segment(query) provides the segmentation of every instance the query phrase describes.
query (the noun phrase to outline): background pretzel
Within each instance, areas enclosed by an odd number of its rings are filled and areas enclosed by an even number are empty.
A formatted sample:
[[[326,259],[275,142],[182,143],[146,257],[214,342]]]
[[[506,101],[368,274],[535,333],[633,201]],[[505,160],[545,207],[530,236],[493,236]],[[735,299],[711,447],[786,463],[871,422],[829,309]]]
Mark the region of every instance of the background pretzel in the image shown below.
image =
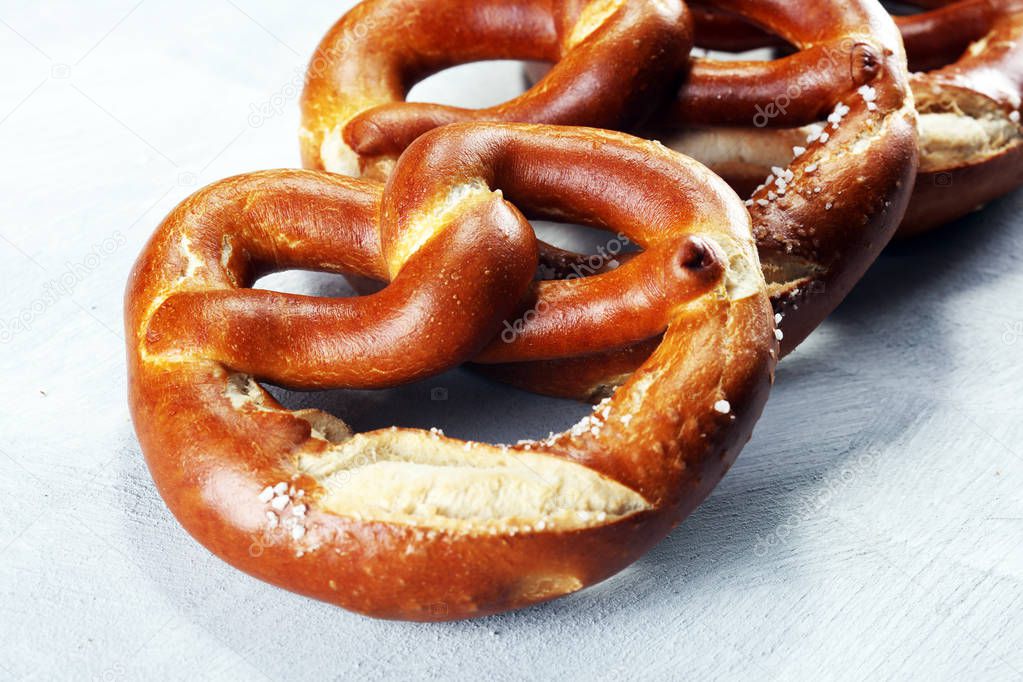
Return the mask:
[[[1023,131],[1020,127],[1020,104],[1023,93],[1023,4],[1017,0],[919,0],[910,3],[932,11],[896,18],[904,39],[913,75],[911,83],[919,112],[920,168],[910,205],[899,231],[900,237],[920,233],[955,219],[1023,184]],[[676,137],[668,144],[705,161],[742,193],[753,190],[772,166],[783,165],[792,146],[802,144],[807,128],[782,129],[754,134],[740,128],[704,130]],[[787,35],[766,33],[734,13],[724,12],[716,5],[695,7],[697,44],[711,49],[740,50],[769,46],[785,48]],[[787,125],[814,124],[819,97],[812,89],[796,93],[777,122]],[[685,114],[677,109],[666,117],[685,119]],[[702,78],[698,69],[691,81]]]
[[[824,2],[805,6],[780,0],[721,0],[712,6],[774,30],[802,50],[775,62],[723,62],[698,58],[676,99],[643,134],[705,160],[726,178],[756,172],[759,184],[748,202],[763,267],[779,322],[783,354],[792,351],[842,301],[890,239],[904,213],[917,167],[916,124],[900,37],[889,15],[873,0],[848,3]],[[512,344],[499,352],[490,347],[479,360],[514,364],[489,370],[494,376],[526,388],[561,396],[600,397],[645,356],[630,344],[608,343],[598,350],[591,344],[584,353],[566,352],[537,367],[526,364],[539,358]],[[801,131],[797,142],[784,127],[804,118],[808,121],[823,119],[825,124]],[[777,151],[778,165],[764,171],[759,158]],[[765,119],[763,130],[753,125],[760,115]],[[788,97],[793,86],[806,96]]]
[[[515,126],[452,126],[424,136],[402,157],[382,199],[381,250],[373,241],[380,194],[374,185],[314,172],[279,171],[242,176],[202,190],[167,216],[139,260],[128,287],[126,307],[131,406],[140,441],[160,492],[182,524],[218,556],[264,580],[362,612],[381,617],[433,620],[485,615],[557,597],[604,579],[635,560],[706,497],[747,440],[766,399],[777,349],[765,285],[759,274],[747,214],[729,187],[697,163],[663,150],[641,179],[634,161],[650,154],[651,143],[599,131]],[[288,411],[273,400],[255,380],[283,380],[299,388],[395,384],[439,363],[420,356],[416,344],[452,334],[486,342],[499,289],[515,304],[537,262],[524,220],[492,185],[525,188],[542,175],[573,194],[579,215],[616,227],[619,220],[671,237],[673,259],[648,284],[686,292],[668,312],[668,330],[653,356],[618,393],[572,430],[544,441],[501,447],[448,439],[436,432],[394,429],[354,435],[339,420],[314,410]],[[245,289],[259,271],[288,267],[394,275],[390,289],[411,281],[415,297],[363,302],[304,298]],[[391,369],[383,379],[366,380],[358,353],[375,353],[377,329],[391,329],[410,314],[427,328],[403,330],[416,340],[385,339],[378,361]],[[609,181],[633,189],[629,216],[603,195]],[[611,167],[611,173],[595,159],[583,169],[572,165],[583,146]],[[547,136],[546,154],[538,156],[519,140]],[[365,313],[352,322],[341,311],[361,304]],[[454,268],[459,258],[476,258],[469,269]],[[662,186],[681,181],[677,192],[665,196]],[[211,308],[220,317],[216,331],[208,323]]]
[[[637,123],[661,103],[678,81],[693,43],[688,13],[679,0],[523,0],[365,0],[346,14],[323,39],[310,65],[302,98],[302,150],[304,166],[358,176],[386,177],[397,156],[419,135],[437,126],[458,121],[512,121],[591,126],[618,129]],[[415,83],[450,66],[479,60],[512,58],[557,62],[551,73],[527,93],[504,104],[476,111],[438,105],[406,103],[403,98]]]

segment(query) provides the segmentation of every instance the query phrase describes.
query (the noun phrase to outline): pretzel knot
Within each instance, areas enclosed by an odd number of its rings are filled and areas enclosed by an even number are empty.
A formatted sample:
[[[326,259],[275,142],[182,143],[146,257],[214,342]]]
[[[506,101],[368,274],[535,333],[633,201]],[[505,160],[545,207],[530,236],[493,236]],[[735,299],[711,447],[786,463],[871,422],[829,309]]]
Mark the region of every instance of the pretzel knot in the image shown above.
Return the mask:
[[[219,557],[269,582],[374,616],[429,620],[485,615],[554,598],[604,579],[634,561],[703,500],[747,441],[766,399],[777,351],[771,311],[746,213],[736,195],[701,165],[652,143],[596,130],[517,125],[454,125],[423,136],[402,156],[387,186],[309,171],[274,171],[234,177],[200,191],[168,215],[138,261],[126,294],[131,402],[136,428],[155,482],[180,523]],[[315,410],[287,411],[260,386],[261,380],[302,388],[390,386],[435,373],[469,358],[496,336],[501,319],[523,304],[536,264],[536,243],[522,214],[502,194],[535,210],[543,208],[634,235],[650,251],[612,274],[594,276],[582,286],[598,288],[633,278],[628,291],[671,304],[653,306],[665,336],[652,356],[613,397],[575,428],[546,440],[507,447],[460,441],[434,432],[394,428],[355,435],[339,419]],[[288,267],[391,278],[386,290],[362,299],[311,298],[249,289],[258,274]],[[573,282],[556,282],[542,295],[574,315]]]
[[[693,40],[688,12],[679,0],[431,0],[366,0],[347,13],[323,39],[309,67],[302,102],[302,149],[304,166],[356,176],[386,177],[398,155],[419,135],[440,125],[477,120],[579,125],[622,130],[646,117],[666,97],[682,75]],[[523,95],[498,106],[475,110],[403,101],[412,85],[435,72],[459,64],[488,59],[534,59],[557,63],[547,78]]]

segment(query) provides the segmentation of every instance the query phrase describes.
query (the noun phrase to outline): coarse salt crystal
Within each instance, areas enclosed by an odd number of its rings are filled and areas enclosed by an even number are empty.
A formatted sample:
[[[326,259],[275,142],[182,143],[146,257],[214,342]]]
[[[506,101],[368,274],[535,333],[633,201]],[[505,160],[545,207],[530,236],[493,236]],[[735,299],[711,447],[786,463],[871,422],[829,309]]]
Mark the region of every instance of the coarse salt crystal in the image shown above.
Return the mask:
[[[718,401],[714,405],[714,410],[722,414],[727,414],[731,412],[731,406],[729,401],[723,399]]]

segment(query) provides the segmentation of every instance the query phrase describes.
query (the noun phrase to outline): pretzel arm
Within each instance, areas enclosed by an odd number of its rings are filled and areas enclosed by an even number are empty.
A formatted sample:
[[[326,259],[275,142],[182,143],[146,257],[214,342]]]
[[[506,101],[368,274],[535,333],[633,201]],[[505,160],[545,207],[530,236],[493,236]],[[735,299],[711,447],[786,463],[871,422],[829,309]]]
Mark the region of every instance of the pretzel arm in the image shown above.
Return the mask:
[[[178,361],[199,356],[217,360],[230,368],[299,389],[331,386],[376,387],[406,383],[461,363],[497,333],[500,322],[515,308],[536,267],[536,244],[529,224],[514,208],[494,196],[454,212],[399,270],[393,284],[374,296],[352,299],[324,299],[247,289],[255,273],[293,267],[316,270],[383,276],[378,240],[379,186],[323,175],[283,171],[271,181],[269,174],[220,184],[191,199],[204,209],[179,208],[158,234],[171,263],[178,263],[178,271],[139,274],[164,283],[156,304],[138,324],[144,332],[146,355]],[[466,307],[463,325],[439,325],[439,310],[456,300]],[[466,288],[452,273],[464,267],[481,274],[476,287]],[[475,243],[484,236],[489,248],[480,250]],[[352,358],[339,364],[337,357]]]

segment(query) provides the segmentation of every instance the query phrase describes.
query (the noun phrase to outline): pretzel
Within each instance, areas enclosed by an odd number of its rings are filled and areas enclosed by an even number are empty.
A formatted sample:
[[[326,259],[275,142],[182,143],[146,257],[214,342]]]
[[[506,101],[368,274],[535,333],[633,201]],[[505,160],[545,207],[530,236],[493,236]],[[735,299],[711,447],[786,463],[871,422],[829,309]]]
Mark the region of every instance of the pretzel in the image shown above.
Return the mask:
[[[159,492],[184,527],[219,557],[268,582],[372,616],[420,620],[444,620],[496,613],[559,597],[604,579],[636,560],[706,497],[747,440],[767,398],[777,351],[769,301],[744,207],[725,183],[697,163],[647,141],[602,131],[541,126],[454,125],[420,137],[401,158],[387,186],[313,171],[270,171],[223,180],[189,198],[165,219],[135,265],[126,296],[130,404],[138,435]],[[569,432],[511,447],[465,442],[434,432],[394,428],[358,434],[325,412],[283,409],[257,381],[271,381],[301,389],[390,386],[437,372],[471,355],[499,332],[496,326],[524,296],[537,263],[535,240],[524,218],[500,191],[546,205],[611,230],[625,230],[652,246],[631,268],[655,299],[674,298],[661,310],[664,338],[650,358],[615,395]],[[258,273],[300,267],[392,280],[381,293],[362,299],[318,299],[249,289]],[[571,298],[558,293],[576,286],[565,280],[540,290],[553,306]]]
[[[906,237],[923,232],[956,219],[1023,184],[1023,130],[1020,126],[1020,109],[1023,92],[1023,3],[1018,0],[917,0],[911,3],[932,11],[896,18],[904,39],[913,73],[911,83],[919,112],[920,170],[899,236]],[[755,134],[739,129],[712,129],[678,137],[671,146],[695,156],[726,177],[741,193],[756,185],[771,166],[782,165],[791,146],[801,144],[806,129],[784,129]],[[757,30],[736,14],[725,14],[713,8],[694,8],[697,44],[713,49],[749,49],[755,46],[784,46],[784,40]],[[808,91],[793,99],[785,124],[796,125],[814,123],[817,95]]]
[[[754,231],[779,324],[783,355],[792,351],[844,298],[889,241],[906,208],[917,162],[916,120],[899,35],[890,17],[874,1],[793,3],[782,0],[722,0],[713,6],[774,30],[801,49],[797,53],[773,62],[722,62],[698,58],[675,101],[642,133],[703,161],[726,178],[754,169],[760,182],[747,203],[753,219]],[[525,388],[559,396],[599,399],[645,356],[621,343],[545,359],[510,348],[500,355],[483,354],[481,363],[507,362],[512,366],[483,368],[490,375]],[[760,114],[768,125],[827,119],[824,126],[801,131],[797,140],[766,126],[762,132],[752,124]],[[779,161],[771,171],[735,161],[767,152]],[[805,96],[789,98],[789,88],[798,86]],[[533,368],[528,363],[536,360],[552,361]]]
[[[310,64],[302,97],[301,147],[304,167],[385,179],[400,152],[419,135],[437,126],[460,121],[513,121],[624,129],[650,114],[678,82],[693,42],[688,10],[677,0],[366,0],[344,15],[321,42]],[[501,105],[475,110],[403,101],[414,83],[453,65],[487,59],[537,59],[556,63],[550,74],[527,93]]]
[[[960,2],[913,17],[919,25],[917,43],[923,53],[943,56],[936,48],[928,53],[924,46],[946,44],[959,51],[963,38],[977,38],[964,52],[944,52],[951,63],[938,69],[913,75],[912,85],[920,115],[921,166],[908,212],[899,234],[906,236],[921,233],[956,219],[1023,185],[1023,130],[1020,111],[1023,98],[1023,2],[989,0],[985,2]],[[950,32],[948,27],[958,27],[960,33]]]

